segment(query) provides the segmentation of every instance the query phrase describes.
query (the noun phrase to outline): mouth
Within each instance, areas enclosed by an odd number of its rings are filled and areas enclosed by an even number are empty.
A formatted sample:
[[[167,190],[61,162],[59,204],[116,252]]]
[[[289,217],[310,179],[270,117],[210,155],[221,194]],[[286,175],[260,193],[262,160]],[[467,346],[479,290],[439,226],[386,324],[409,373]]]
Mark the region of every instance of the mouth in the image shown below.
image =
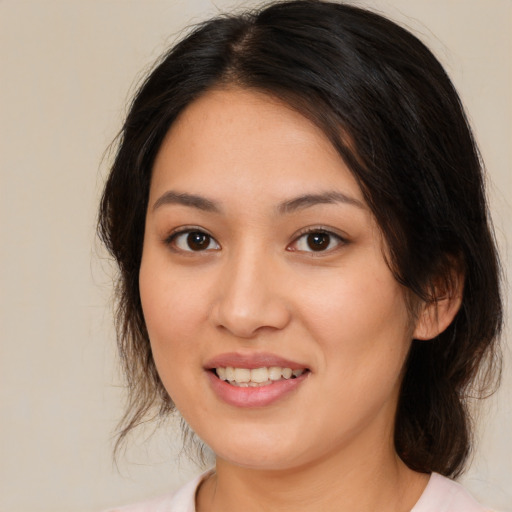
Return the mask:
[[[312,371],[303,364],[296,362],[268,353],[254,353],[248,354],[234,353],[220,355],[208,361],[204,368],[208,376],[211,388],[220,400],[232,406],[240,408],[259,408],[268,406],[292,396],[305,386]]]
[[[221,380],[233,386],[240,387],[262,387],[269,386],[279,381],[295,379],[310,371],[306,368],[294,369],[287,367],[274,366],[254,368],[244,368],[227,366],[227,367],[220,366],[209,370],[217,377]]]

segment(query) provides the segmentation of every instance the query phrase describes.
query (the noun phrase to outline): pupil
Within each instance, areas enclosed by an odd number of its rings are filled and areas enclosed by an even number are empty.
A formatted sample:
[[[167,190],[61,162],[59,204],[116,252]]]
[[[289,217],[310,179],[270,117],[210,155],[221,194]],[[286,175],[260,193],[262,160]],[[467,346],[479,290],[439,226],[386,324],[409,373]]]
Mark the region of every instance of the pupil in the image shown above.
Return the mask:
[[[187,237],[187,243],[190,249],[197,251],[203,250],[207,248],[209,244],[209,235],[199,232],[191,232]]]
[[[307,239],[307,243],[310,249],[314,251],[319,251],[323,250],[328,247],[330,242],[330,238],[328,234],[324,233],[314,233],[308,235]]]

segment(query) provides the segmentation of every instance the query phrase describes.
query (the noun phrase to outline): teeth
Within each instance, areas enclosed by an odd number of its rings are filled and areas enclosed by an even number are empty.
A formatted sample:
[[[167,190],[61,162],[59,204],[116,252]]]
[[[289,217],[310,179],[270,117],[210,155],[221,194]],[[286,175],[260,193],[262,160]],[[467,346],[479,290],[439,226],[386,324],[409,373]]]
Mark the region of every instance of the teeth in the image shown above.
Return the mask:
[[[268,370],[269,375],[269,379],[274,381],[279,380],[281,379],[282,373],[282,368],[278,367],[270,367]]]
[[[256,369],[252,369],[250,372],[250,380],[254,383],[261,383],[265,382],[269,380],[269,373],[267,368],[260,368]]]
[[[227,367],[225,370],[225,380],[232,381],[236,380],[235,379],[235,376],[234,369],[231,367]]]
[[[291,370],[291,368],[273,367],[264,367],[253,369],[226,367],[227,368],[220,367],[215,369],[218,377],[222,380],[227,381],[236,386],[243,387],[255,387],[269,385],[274,381],[285,379],[289,379],[292,377],[298,377],[304,373],[304,369]]]
[[[282,372],[282,376],[286,379],[289,379],[292,375],[292,370],[289,368],[283,368]]]
[[[243,368],[235,368],[234,371],[234,380],[239,383],[247,383],[252,380],[251,379],[251,370]]]

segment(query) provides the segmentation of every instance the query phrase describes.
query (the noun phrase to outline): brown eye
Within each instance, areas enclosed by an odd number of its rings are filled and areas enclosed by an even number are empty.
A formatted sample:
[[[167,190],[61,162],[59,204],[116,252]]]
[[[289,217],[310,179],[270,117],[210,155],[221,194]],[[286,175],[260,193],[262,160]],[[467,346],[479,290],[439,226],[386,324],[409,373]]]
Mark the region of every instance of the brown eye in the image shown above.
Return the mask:
[[[330,252],[347,243],[347,241],[337,234],[328,231],[318,230],[312,230],[305,233],[298,237],[289,248],[289,250],[310,253]]]
[[[220,249],[220,247],[213,237],[208,234],[201,231],[192,231],[188,230],[176,234],[171,237],[170,242],[178,249],[187,252],[197,252],[209,250],[215,250]]]
[[[187,237],[187,244],[190,249],[194,251],[199,251],[207,249],[210,243],[210,238],[207,234],[199,232],[190,232]]]
[[[309,248],[313,251],[322,251],[328,248],[330,244],[331,238],[329,234],[325,233],[312,233],[307,236],[306,240]]]

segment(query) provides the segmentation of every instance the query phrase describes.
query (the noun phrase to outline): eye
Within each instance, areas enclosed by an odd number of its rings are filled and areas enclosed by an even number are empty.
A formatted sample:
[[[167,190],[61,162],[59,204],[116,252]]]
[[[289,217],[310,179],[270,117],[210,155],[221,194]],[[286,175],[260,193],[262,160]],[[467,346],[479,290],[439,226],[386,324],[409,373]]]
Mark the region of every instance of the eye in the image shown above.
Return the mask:
[[[332,250],[346,242],[340,236],[330,232],[322,230],[316,230],[314,231],[310,231],[303,234],[296,239],[290,247],[290,250],[294,251],[311,252],[324,252]]]
[[[171,235],[167,240],[167,243],[182,251],[191,252],[199,252],[209,250],[216,250],[220,249],[220,246],[212,236],[202,231],[196,230],[185,230]]]

